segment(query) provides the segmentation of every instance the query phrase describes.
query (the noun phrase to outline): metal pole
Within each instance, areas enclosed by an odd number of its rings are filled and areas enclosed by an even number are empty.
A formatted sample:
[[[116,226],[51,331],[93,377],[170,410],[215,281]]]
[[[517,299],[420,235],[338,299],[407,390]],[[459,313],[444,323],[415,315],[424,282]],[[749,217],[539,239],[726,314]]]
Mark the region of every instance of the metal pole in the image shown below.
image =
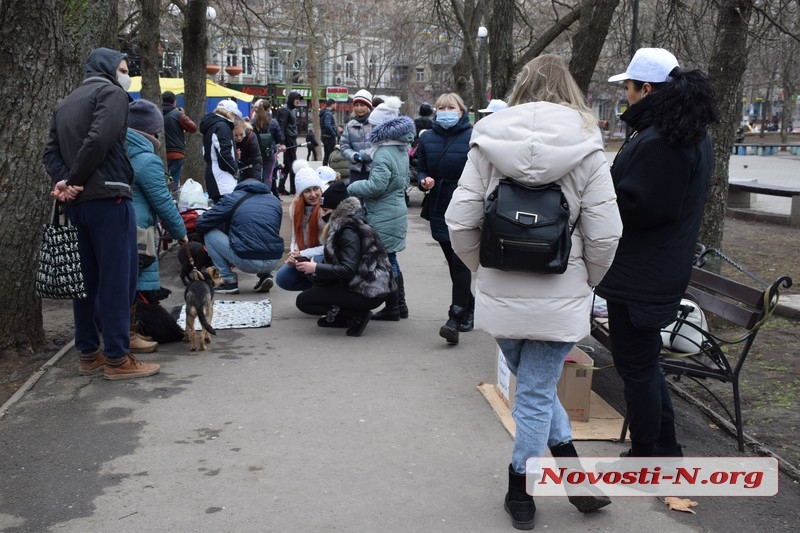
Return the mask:
[[[632,58],[639,46],[638,17],[639,19],[639,0],[633,0],[632,9],[632,19],[631,42],[630,56]]]

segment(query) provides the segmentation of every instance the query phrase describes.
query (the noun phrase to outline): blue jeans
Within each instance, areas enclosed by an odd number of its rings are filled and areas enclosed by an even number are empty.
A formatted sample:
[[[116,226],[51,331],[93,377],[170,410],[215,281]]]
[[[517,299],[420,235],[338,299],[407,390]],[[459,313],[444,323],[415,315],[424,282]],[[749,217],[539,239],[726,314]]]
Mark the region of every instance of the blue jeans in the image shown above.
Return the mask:
[[[178,159],[170,160],[168,162],[168,168],[170,175],[175,183],[180,186],[181,182],[182,167],[184,162],[183,158]]]
[[[105,356],[112,359],[124,357],[129,353],[130,333],[130,308],[133,303],[137,284],[138,267],[137,235],[133,202],[129,199],[110,198],[90,201],[70,206],[70,219],[77,229],[81,266],[87,293],[87,299],[73,301],[73,311],[75,326],[75,346],[78,351],[85,354],[91,353],[100,348],[100,328],[102,335]]]
[[[237,281],[236,275],[231,269],[231,264],[243,272],[256,274],[269,273],[275,268],[280,260],[280,258],[264,260],[244,259],[239,257],[231,247],[228,235],[219,230],[212,230],[204,235],[204,240],[207,251],[215,266],[220,270],[223,280],[227,283],[232,283]]]
[[[294,265],[284,264],[278,271],[275,276],[275,284],[282,289],[288,291],[303,291],[312,287],[313,283],[313,277],[309,275],[304,274],[296,269]],[[323,262],[323,255],[317,255],[312,258],[317,263]]]
[[[574,343],[543,341],[524,339],[509,339],[497,338],[496,341],[502,350],[510,371],[517,379],[512,416],[516,424],[516,434],[512,456],[512,465],[515,472],[524,474],[526,461],[529,457],[543,457],[546,448],[571,441],[572,433],[568,415],[559,401],[557,394],[557,384],[561,376],[564,362]]]

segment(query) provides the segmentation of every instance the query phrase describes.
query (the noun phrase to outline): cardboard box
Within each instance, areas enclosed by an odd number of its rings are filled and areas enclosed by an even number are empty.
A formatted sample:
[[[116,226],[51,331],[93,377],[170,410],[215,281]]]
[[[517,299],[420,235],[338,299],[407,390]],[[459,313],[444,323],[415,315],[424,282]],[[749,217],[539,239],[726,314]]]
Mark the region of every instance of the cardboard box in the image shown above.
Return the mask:
[[[592,370],[567,364],[566,363],[557,387],[558,396],[571,421],[588,421],[590,417],[590,409]],[[516,378],[511,373],[507,366],[502,351],[497,349],[495,389],[509,408],[513,408],[513,401],[516,388]],[[575,347],[568,355],[568,360],[582,365],[593,366],[593,359],[579,348]]]

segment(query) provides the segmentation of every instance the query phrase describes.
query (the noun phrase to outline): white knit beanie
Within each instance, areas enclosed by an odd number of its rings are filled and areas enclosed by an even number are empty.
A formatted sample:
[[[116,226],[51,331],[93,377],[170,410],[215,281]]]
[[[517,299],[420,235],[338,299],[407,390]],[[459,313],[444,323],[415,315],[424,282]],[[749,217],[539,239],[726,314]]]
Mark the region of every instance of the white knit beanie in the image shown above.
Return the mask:
[[[295,174],[295,189],[298,194],[302,194],[307,189],[313,187],[323,187],[323,183],[316,171],[312,168],[310,166],[307,161],[297,160],[293,163],[292,168]]]
[[[319,176],[323,183],[328,183],[336,179],[336,171],[332,168],[328,166],[321,166],[316,169]]]
[[[386,97],[385,101],[373,109],[368,119],[369,123],[375,125],[379,125],[386,121],[399,116],[399,112],[402,102],[399,97],[391,96]]]

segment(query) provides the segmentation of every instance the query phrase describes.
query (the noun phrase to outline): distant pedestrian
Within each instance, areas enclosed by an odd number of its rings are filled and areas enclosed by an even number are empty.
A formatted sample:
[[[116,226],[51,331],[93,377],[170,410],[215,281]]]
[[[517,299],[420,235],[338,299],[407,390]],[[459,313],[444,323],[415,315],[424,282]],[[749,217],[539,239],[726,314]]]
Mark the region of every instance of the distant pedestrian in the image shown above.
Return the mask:
[[[324,152],[322,163],[325,166],[329,165],[329,161],[330,155],[333,151],[337,143],[338,135],[338,131],[336,121],[333,113],[336,111],[337,107],[336,101],[332,99],[328,99],[324,108],[320,110],[319,116],[320,120],[321,136]]]
[[[297,127],[296,110],[303,101],[303,97],[297,91],[291,91],[286,99],[286,103],[278,109],[278,122],[281,128],[284,141],[283,172],[283,176],[280,180],[279,187],[280,194],[295,194],[295,175],[292,169],[292,164],[296,159],[297,143],[298,131]],[[286,189],[286,181],[288,177],[289,183],[289,190]]]
[[[252,179],[263,181],[262,171],[263,163],[261,155],[261,150],[258,137],[254,132],[251,126],[242,119],[235,117],[233,134],[236,145],[239,169],[239,180]]]
[[[164,116],[164,138],[169,174],[177,185],[181,185],[182,168],[185,156],[185,133],[195,133],[199,130],[197,124],[185,113],[184,109],[176,106],[176,95],[170,91],[165,91],[162,95],[162,112]]]
[[[238,168],[236,150],[233,134],[234,118],[242,116],[235,103],[229,100],[221,100],[214,111],[204,116],[200,124],[200,131],[203,135],[203,156],[206,163],[205,183],[209,198],[214,202],[218,202],[220,198],[234,190],[238,181]]]
[[[342,154],[349,162],[349,177],[350,183],[368,178],[372,162],[370,146],[368,138],[373,126],[368,121],[370,113],[373,109],[372,96],[369,91],[363,89],[356,92],[353,98],[353,113],[352,118],[346,125],[340,139],[340,147]]]
[[[312,131],[310,128],[305,138],[305,142],[307,149],[307,161],[317,161],[316,153],[316,149],[319,145],[319,143],[314,135],[313,129]]]

